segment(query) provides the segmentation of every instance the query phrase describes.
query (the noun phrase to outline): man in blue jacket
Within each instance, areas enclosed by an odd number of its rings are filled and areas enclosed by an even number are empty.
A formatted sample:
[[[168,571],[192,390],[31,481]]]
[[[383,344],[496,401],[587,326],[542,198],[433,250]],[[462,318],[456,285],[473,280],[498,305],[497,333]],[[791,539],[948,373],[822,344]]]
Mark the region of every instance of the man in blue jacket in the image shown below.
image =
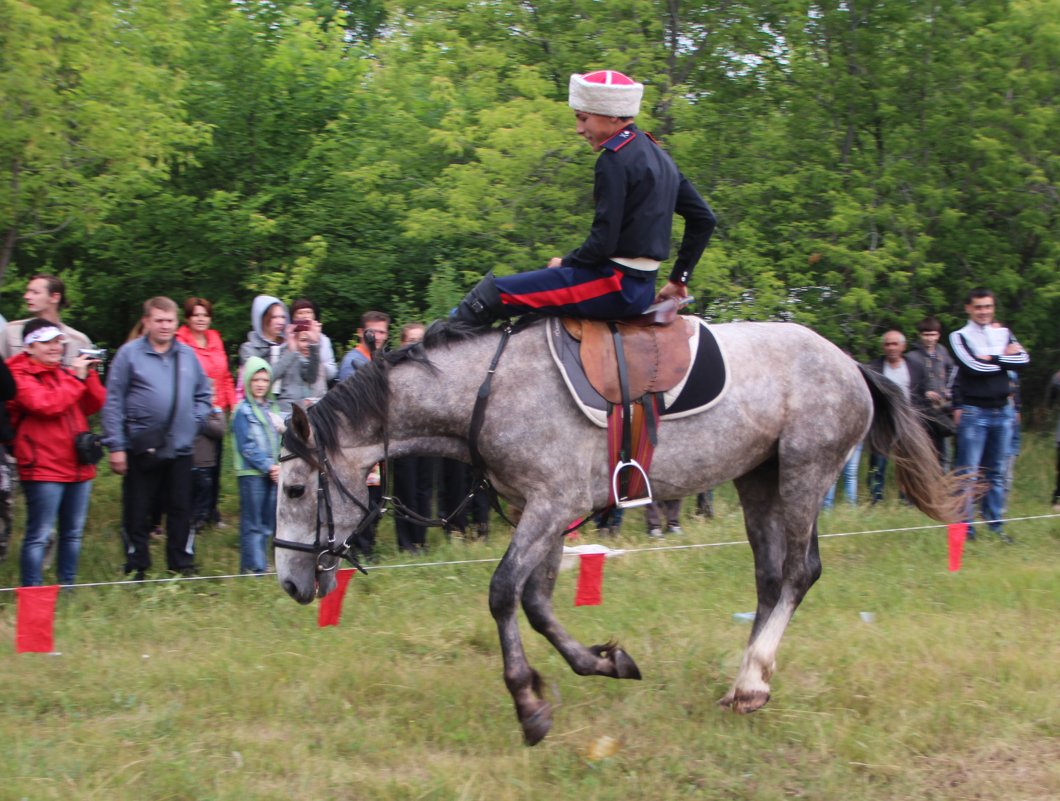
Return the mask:
[[[599,155],[595,165],[594,195],[595,213],[589,235],[578,249],[550,261],[547,268],[498,278],[489,273],[452,312],[451,319],[485,326],[500,317],[533,312],[611,319],[638,316],[656,299],[655,281],[660,264],[670,256],[673,215],[677,212],[686,222],[678,257],[658,298],[686,298],[689,279],[716,225],[712,210],[655,140],[633,124],[643,96],[643,85],[616,71],[604,70],[570,77],[569,104],[575,111],[576,130]]]
[[[212,387],[193,349],[175,340],[178,318],[177,303],[166,297],[154,297],[144,303],[143,318],[144,336],[120,347],[107,374],[107,397],[101,417],[111,470],[123,476],[123,506],[126,553],[125,572],[140,581],[151,564],[149,549],[150,516],[157,497],[161,499],[166,519],[167,536],[166,551],[168,569],[188,576],[194,573],[194,536],[191,532],[192,454],[194,440],[211,409]]]

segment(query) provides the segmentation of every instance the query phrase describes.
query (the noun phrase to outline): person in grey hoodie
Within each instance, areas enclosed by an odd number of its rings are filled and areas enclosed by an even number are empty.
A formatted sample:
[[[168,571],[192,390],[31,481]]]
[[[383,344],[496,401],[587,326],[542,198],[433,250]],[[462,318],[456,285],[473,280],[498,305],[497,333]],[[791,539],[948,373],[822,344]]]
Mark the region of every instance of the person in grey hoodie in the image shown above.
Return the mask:
[[[285,304],[275,297],[264,295],[257,295],[253,300],[250,314],[252,329],[248,332],[246,341],[239,348],[239,365],[240,371],[249,357],[256,356],[264,359],[273,367],[281,354],[286,348],[286,339],[285,334],[288,324],[288,312]],[[243,382],[237,381],[237,386],[241,387]]]
[[[326,389],[326,382],[320,360],[319,329],[304,323],[290,323],[286,306],[278,298],[259,294],[252,303],[251,316],[252,329],[239,350],[240,379],[236,385],[243,387],[242,367],[251,356],[258,356],[269,363],[273,374],[272,390],[283,413],[288,414],[293,403],[321,395]]]

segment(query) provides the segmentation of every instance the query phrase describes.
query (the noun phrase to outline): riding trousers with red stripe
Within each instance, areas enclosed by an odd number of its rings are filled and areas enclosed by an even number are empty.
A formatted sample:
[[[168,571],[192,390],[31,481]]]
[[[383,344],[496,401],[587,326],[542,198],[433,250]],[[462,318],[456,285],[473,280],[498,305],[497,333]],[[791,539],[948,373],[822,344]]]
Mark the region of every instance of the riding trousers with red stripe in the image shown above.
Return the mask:
[[[513,315],[536,311],[548,314],[559,314],[601,319],[618,319],[636,316],[642,313],[653,303],[655,296],[655,271],[633,275],[610,265],[604,264],[590,269],[566,267],[547,268],[496,278],[496,284],[504,308]]]

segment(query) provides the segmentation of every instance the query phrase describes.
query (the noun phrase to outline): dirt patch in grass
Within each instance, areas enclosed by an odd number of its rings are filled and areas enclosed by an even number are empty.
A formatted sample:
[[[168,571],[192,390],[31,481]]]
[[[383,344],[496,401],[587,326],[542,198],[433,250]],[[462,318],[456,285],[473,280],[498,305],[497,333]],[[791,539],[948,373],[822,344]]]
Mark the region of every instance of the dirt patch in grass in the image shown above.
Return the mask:
[[[1028,739],[1020,743],[980,748],[966,755],[946,755],[924,759],[918,768],[923,777],[924,798],[973,800],[1004,799],[1008,801],[1043,801],[1060,798],[1060,742],[1052,738],[1044,737],[1040,739]]]

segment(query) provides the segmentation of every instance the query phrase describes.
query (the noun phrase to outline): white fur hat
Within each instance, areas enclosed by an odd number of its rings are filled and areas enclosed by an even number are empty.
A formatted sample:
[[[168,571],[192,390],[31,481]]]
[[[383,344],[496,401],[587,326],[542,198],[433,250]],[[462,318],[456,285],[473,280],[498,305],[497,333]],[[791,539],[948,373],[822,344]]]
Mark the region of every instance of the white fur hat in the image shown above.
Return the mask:
[[[583,74],[571,74],[569,86],[569,106],[577,111],[616,117],[635,117],[639,111],[644,86],[620,72],[609,70],[602,70]]]

